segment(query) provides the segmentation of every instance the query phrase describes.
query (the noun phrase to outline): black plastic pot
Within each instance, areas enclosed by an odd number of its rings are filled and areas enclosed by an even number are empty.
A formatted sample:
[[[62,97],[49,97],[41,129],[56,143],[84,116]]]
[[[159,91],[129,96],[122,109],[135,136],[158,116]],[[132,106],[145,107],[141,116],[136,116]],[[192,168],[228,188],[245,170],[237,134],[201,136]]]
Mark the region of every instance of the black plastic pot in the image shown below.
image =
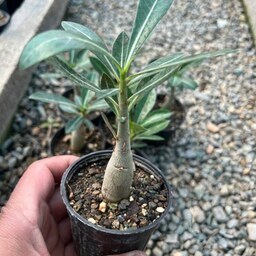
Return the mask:
[[[57,131],[53,136],[49,143],[49,154],[53,155],[53,156],[58,154],[57,150],[56,152],[56,147],[59,142],[64,138],[66,134],[65,133],[65,127],[63,127],[58,130]],[[101,143],[100,148],[101,150],[106,148],[106,141],[105,137],[101,132],[102,136],[102,140],[99,142]],[[81,155],[87,154],[90,153],[86,147],[86,145],[85,144],[85,148],[80,151]],[[67,154],[65,153],[63,152],[63,154]]]
[[[24,0],[6,0],[7,6],[8,9],[10,14],[13,14],[21,5],[23,1]]]
[[[0,9],[6,12],[8,12],[7,1],[5,0],[0,0]]]
[[[108,229],[100,226],[96,226],[82,217],[70,206],[68,198],[68,192],[66,188],[67,182],[71,180],[74,175],[90,163],[96,163],[102,160],[108,160],[111,155],[112,151],[100,151],[86,155],[75,162],[67,169],[62,178],[61,185],[61,194],[71,220],[71,223],[73,238],[77,252],[79,256],[99,256],[123,253],[135,250],[144,250],[149,239],[152,233],[159,225],[161,221],[167,214],[171,203],[171,190],[167,181],[159,169],[147,160],[134,154],[134,160],[136,165],[144,169],[145,171],[153,174],[164,182],[168,192],[167,199],[168,197],[168,206],[159,218],[147,226],[136,229],[129,229],[124,231]]]
[[[10,20],[10,16],[7,12],[0,9],[0,34],[3,30],[8,24]]]

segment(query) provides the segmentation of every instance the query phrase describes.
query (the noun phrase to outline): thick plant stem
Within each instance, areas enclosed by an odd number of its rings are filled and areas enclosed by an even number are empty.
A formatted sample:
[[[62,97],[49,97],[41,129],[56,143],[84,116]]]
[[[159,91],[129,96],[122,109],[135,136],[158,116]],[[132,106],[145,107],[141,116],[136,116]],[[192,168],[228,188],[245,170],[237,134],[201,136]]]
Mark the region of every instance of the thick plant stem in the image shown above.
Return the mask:
[[[135,170],[135,166],[133,161],[130,143],[129,132],[129,114],[128,110],[127,93],[127,89],[125,79],[126,75],[124,71],[121,75],[119,90],[119,99],[120,115],[118,121],[118,125],[116,143],[114,150],[106,168],[102,188],[102,193],[105,199],[112,202],[117,202],[129,196],[132,183],[133,179],[133,175]]]
[[[79,128],[71,133],[71,139],[70,144],[71,150],[73,150],[75,152],[79,152],[85,145],[85,140],[84,142],[85,134],[85,129],[84,125],[81,125]]]

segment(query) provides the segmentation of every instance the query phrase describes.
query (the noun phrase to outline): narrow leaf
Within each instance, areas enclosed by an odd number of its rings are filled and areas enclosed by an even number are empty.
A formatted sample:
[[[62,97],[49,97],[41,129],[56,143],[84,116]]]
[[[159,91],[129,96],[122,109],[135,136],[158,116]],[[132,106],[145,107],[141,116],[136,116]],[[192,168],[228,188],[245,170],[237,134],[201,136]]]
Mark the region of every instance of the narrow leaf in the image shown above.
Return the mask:
[[[164,120],[169,119],[172,114],[169,110],[161,108],[162,109],[158,109],[151,112],[147,117],[141,124],[142,125],[146,128],[150,128],[150,127],[155,125]]]
[[[67,31],[59,30],[52,30],[45,32],[41,33],[34,37],[25,47],[22,53],[20,60],[20,67],[24,69],[50,57],[58,54],[62,52],[78,49],[87,49],[91,51],[97,55],[105,56],[114,63],[118,66],[119,64],[111,54],[104,48],[100,46],[100,45],[89,39],[83,38],[76,34]]]
[[[131,62],[131,61],[140,49],[158,23],[166,13],[172,4],[173,0],[140,0],[137,10],[137,13],[133,27],[132,33],[130,38],[129,43],[126,61],[126,64]]]
[[[66,98],[60,95],[51,93],[41,92],[37,92],[33,94],[28,98],[35,100],[38,100],[47,103],[52,103],[61,104],[67,106],[73,107],[76,108],[77,106],[73,102]]]
[[[83,76],[78,73],[73,69],[69,67],[66,63],[59,58],[57,57],[52,57],[53,64],[55,64],[67,77],[68,78],[75,83],[80,86],[82,86],[90,90],[95,92],[99,92],[100,90],[96,85],[92,83],[87,79]]]
[[[108,50],[104,42],[95,32],[88,28],[80,24],[79,24],[72,22],[62,22],[62,27],[67,31],[71,32],[80,36],[93,42],[104,49],[108,52]],[[101,62],[105,64],[113,75],[117,77],[117,73],[116,66],[112,64],[114,63],[118,66],[119,66],[118,62],[108,53],[107,55],[100,52],[95,51],[94,49],[90,49],[101,61]]]
[[[120,91],[119,90],[118,88],[114,88],[112,89],[106,89],[100,90],[100,91],[96,93],[96,97],[97,99],[101,99],[111,97],[115,95],[118,95],[116,94]]]
[[[109,71],[109,69],[96,57],[90,57],[90,61],[95,70],[100,74],[103,74],[104,73],[110,76],[111,76],[111,71]]]
[[[149,82],[144,85],[144,87],[138,90],[128,99],[129,105],[129,109],[131,109],[137,102],[140,99],[150,91],[155,88],[162,83],[170,78],[170,76],[174,73],[176,69],[174,68],[168,68],[163,71],[162,71],[153,77]]]
[[[79,115],[79,113],[78,109],[72,106],[69,106],[60,104],[59,107],[61,110],[67,113],[72,114]]]
[[[149,136],[141,134],[137,136],[133,139],[136,140],[143,140],[158,141],[163,141],[164,139],[164,138],[158,135],[147,135]]]
[[[76,117],[76,118],[69,121],[67,123],[65,127],[65,133],[70,133],[78,129],[83,122],[83,117],[81,116],[80,116]]]
[[[150,136],[154,134],[156,134],[161,131],[168,127],[168,126],[170,122],[170,120],[166,120],[161,122],[160,122],[156,125],[153,126],[145,131],[142,135],[146,136]]]
[[[91,112],[92,111],[98,110],[99,111],[107,110],[108,109],[108,105],[105,100],[97,100],[99,101],[95,101],[88,106],[88,110]]]
[[[185,64],[189,64],[196,61],[201,62],[205,60],[210,58],[222,56],[231,53],[235,53],[236,51],[237,50],[228,49],[224,49],[226,50],[222,50],[211,52],[202,53],[190,56],[185,56],[181,58],[174,60],[171,59],[166,61],[160,65],[159,66],[155,65],[154,64],[153,66],[154,62],[150,65],[148,65],[145,69],[140,72],[137,73],[133,76],[139,76],[143,74],[148,73],[157,72],[170,67],[181,66]]]
[[[115,41],[113,45],[113,48],[112,53],[115,58],[119,63],[122,68],[123,68],[125,64],[125,60],[127,52],[129,39],[128,35],[124,32],[121,32]]]
[[[136,107],[134,111],[135,111],[135,121],[138,123],[142,123],[142,122],[153,108],[155,106],[156,100],[156,90],[153,90],[150,92],[140,100]]]
[[[73,22],[71,22],[63,21],[61,24],[64,29],[65,30],[69,32],[74,32],[72,33],[77,34],[86,38],[92,41],[93,41],[98,44],[102,47],[107,50],[107,48],[104,42],[101,37],[97,35],[94,31],[89,28],[77,23]]]

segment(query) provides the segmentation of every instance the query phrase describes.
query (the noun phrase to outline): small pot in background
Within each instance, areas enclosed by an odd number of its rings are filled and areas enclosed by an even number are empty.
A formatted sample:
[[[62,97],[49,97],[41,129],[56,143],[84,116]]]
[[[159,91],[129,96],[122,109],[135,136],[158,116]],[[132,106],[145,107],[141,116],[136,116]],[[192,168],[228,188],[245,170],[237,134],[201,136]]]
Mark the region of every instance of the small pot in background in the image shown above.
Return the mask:
[[[106,148],[106,140],[104,135],[103,132],[98,129],[95,129],[95,131],[98,134],[92,133],[88,141],[86,141],[85,146],[81,151],[82,152],[72,152],[69,148],[69,141],[67,136],[65,132],[65,127],[62,127],[55,133],[50,141],[49,146],[49,153],[54,156],[55,155],[71,154],[82,155],[90,153],[95,151],[102,150]],[[92,140],[98,139],[97,138],[97,136],[100,136],[97,147],[91,144],[95,144],[96,142]]]

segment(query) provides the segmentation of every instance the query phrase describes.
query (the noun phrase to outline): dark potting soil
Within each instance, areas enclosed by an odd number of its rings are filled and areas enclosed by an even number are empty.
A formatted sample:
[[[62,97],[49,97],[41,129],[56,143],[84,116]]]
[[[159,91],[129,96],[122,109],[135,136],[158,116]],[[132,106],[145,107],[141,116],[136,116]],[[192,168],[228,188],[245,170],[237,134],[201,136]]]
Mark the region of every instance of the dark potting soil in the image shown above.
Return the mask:
[[[102,161],[90,165],[76,173],[66,185],[71,206],[78,214],[94,224],[102,226],[111,229],[124,230],[133,228],[136,229],[147,225],[157,219],[165,211],[168,202],[166,197],[167,193],[167,189],[163,182],[152,174],[146,172],[137,166],[134,175],[134,180],[132,185],[130,197],[122,200],[118,203],[111,203],[104,200],[101,191],[101,186],[106,165],[106,161]]]
[[[105,140],[104,135],[101,130],[96,129],[91,130],[93,131],[88,131],[85,135],[84,139],[85,143],[85,145],[81,152],[73,152],[70,148],[70,143],[71,135],[69,134],[65,135],[62,139],[58,141],[54,148],[54,153],[55,155],[74,154],[79,156],[100,150],[104,149]]]

